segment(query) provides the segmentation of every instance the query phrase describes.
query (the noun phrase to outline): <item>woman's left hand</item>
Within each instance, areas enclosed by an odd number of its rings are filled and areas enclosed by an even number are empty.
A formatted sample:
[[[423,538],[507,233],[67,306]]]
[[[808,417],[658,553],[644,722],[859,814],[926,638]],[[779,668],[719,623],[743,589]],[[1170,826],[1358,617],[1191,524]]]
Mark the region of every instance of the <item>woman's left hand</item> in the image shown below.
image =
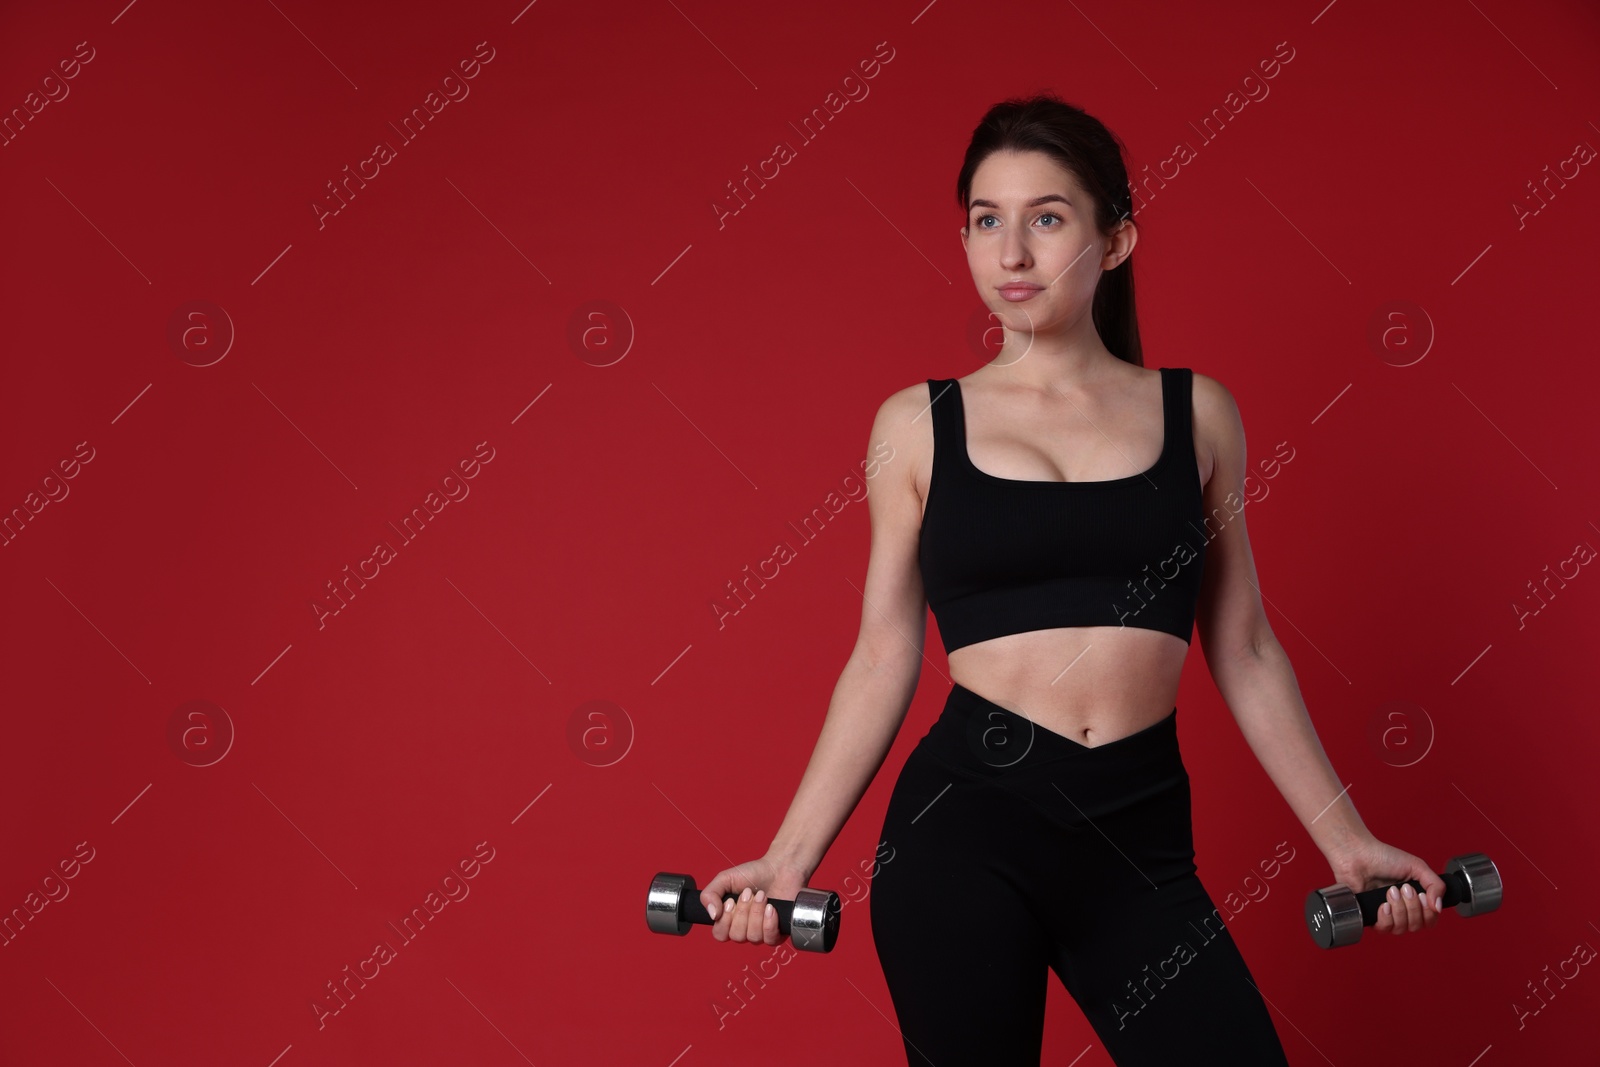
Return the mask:
[[[1408,885],[1400,889],[1392,889],[1379,909],[1374,931],[1398,934],[1432,928],[1438,921],[1442,908],[1442,897],[1446,889],[1445,882],[1421,858],[1388,845],[1369,835],[1366,839],[1327,854],[1335,881],[1358,893],[1368,889],[1395,885],[1415,878],[1424,888],[1420,896]]]

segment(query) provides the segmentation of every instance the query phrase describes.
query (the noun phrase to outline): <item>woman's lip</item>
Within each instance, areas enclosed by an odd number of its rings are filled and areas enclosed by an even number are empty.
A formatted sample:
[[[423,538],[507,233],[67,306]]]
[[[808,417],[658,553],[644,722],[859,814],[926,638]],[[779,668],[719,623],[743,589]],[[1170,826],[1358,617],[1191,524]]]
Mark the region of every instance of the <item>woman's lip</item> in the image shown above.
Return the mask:
[[[1041,292],[1043,288],[1035,287],[1020,286],[1016,287],[1003,287],[998,290],[1004,300],[1014,302],[1024,301]]]
[[[1044,287],[1028,283],[1014,283],[999,287],[1002,292],[1007,291],[1038,291]]]

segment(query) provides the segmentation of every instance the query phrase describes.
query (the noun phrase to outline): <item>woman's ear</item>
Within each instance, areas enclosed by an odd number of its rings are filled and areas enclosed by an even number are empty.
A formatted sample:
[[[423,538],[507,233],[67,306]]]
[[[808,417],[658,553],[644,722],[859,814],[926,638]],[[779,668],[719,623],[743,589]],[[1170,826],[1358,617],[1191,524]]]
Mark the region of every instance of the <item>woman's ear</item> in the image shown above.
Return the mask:
[[[1106,249],[1105,260],[1116,260],[1107,264],[1106,269],[1113,269],[1121,264],[1131,253],[1137,242],[1137,227],[1130,218],[1122,220],[1112,232]]]

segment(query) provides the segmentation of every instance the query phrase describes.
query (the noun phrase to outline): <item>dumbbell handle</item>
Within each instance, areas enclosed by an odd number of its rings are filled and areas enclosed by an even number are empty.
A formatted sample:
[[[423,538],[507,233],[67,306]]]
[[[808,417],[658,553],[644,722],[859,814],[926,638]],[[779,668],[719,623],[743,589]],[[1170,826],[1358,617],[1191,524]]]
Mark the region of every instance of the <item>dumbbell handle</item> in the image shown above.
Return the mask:
[[[799,891],[796,900],[769,899],[776,916],[780,933],[788,937],[797,949],[827,953],[831,951],[837,939],[842,903],[837,893],[806,887]],[[663,871],[653,879],[647,901],[646,918],[648,926],[653,932],[683,936],[693,924],[712,925],[714,921],[701,901],[699,891],[691,875]]]
[[[682,905],[683,918],[690,923],[712,925],[716,921],[712,918],[697,894],[685,898]],[[772,904],[777,916],[781,936],[789,936],[792,913],[795,906],[795,901],[768,897],[765,902]],[[727,910],[724,903],[723,911]]]
[[[1377,921],[1379,907],[1387,901],[1388,885],[1356,893],[1355,898],[1360,908],[1363,926],[1373,926]],[[1445,908],[1453,907],[1470,898],[1471,894],[1466,876],[1460,870],[1439,874],[1446,886],[1442,903]],[[1394,883],[1409,885],[1421,896],[1423,888],[1419,880],[1411,879],[1404,883]]]
[[[1341,882],[1308,893],[1304,912],[1307,928],[1315,943],[1324,948],[1337,948],[1357,943],[1365,927],[1374,925],[1391,886],[1383,886],[1357,893]],[[1444,883],[1441,904],[1456,909],[1457,916],[1470,917],[1498,910],[1502,899],[1502,886],[1498,869],[1486,854],[1470,853],[1452,857],[1439,877]],[[1407,885],[1420,894],[1423,886],[1413,879],[1396,885]]]

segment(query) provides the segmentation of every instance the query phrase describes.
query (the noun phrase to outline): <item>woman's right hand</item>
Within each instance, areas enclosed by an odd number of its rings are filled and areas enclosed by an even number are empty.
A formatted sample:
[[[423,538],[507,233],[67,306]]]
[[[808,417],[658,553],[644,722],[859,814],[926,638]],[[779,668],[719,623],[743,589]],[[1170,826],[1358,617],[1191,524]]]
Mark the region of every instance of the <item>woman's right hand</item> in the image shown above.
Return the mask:
[[[777,912],[767,904],[767,897],[792,901],[799,890],[806,887],[807,878],[803,871],[782,865],[766,856],[720,871],[700,893],[701,902],[714,919],[713,936],[718,941],[747,942],[775,946],[788,936],[780,933]]]

